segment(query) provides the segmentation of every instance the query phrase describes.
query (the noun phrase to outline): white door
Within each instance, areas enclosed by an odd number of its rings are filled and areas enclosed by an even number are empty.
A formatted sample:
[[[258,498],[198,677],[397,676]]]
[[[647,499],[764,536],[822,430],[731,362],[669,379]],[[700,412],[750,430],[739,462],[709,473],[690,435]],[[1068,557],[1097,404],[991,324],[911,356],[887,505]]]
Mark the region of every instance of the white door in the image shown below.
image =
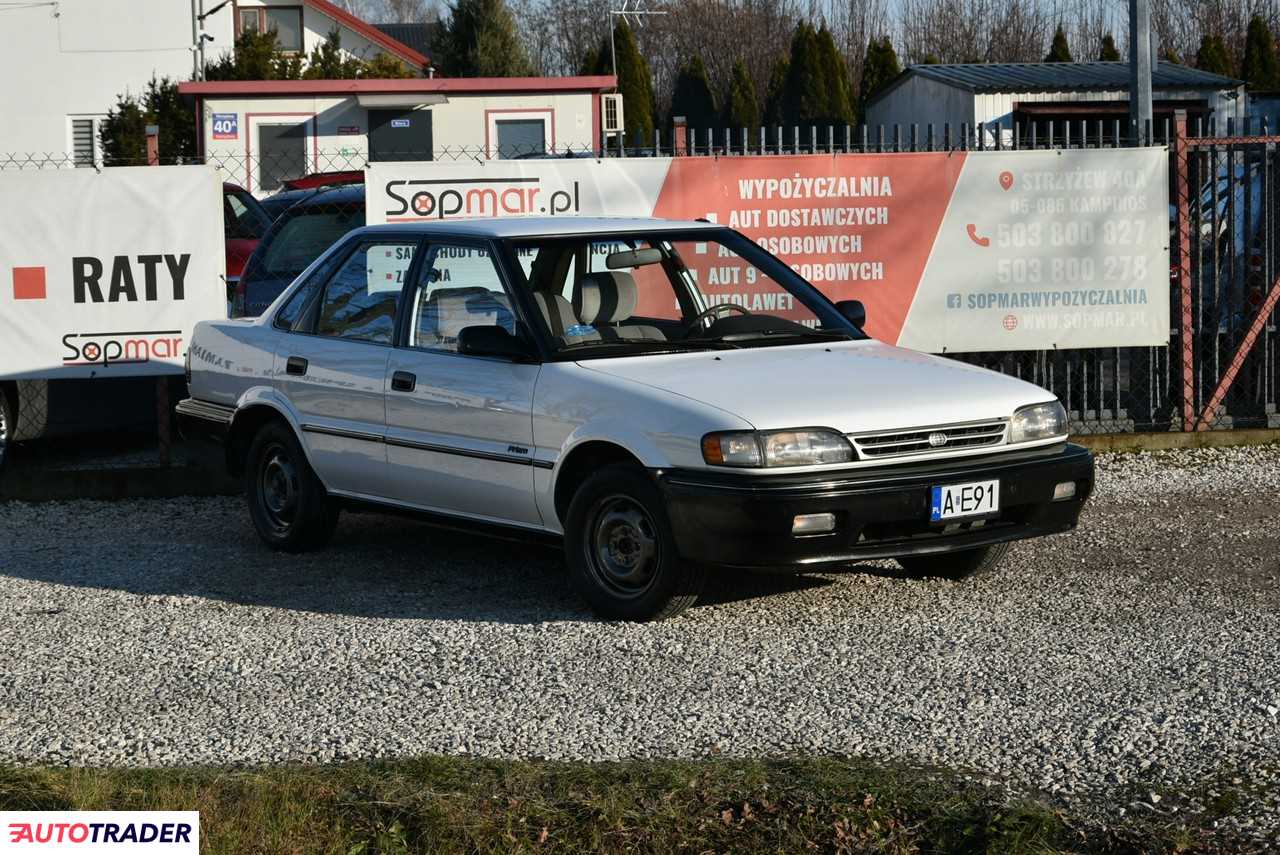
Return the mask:
[[[386,367],[386,447],[391,495],[417,507],[484,520],[537,526],[541,524],[534,497],[531,406],[540,366],[458,353],[458,333],[467,326],[498,326],[516,335],[515,312],[488,249],[480,244],[429,242],[421,251],[427,254],[409,292],[406,346],[393,349]]]
[[[302,438],[316,471],[329,489],[381,497],[386,488],[384,380],[394,335],[403,277],[413,257],[414,241],[384,239],[360,242],[318,287],[322,290],[294,331],[281,336],[275,355],[275,381],[297,410],[302,430]]]

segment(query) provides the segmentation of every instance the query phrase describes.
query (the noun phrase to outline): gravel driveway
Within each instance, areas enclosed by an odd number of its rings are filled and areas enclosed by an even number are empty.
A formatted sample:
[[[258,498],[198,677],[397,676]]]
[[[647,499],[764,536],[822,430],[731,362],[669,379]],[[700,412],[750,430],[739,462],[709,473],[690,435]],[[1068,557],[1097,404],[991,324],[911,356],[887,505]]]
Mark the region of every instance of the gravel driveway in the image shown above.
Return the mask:
[[[717,577],[703,603],[680,618],[654,626],[596,623],[570,592],[557,554],[370,514],[346,514],[330,550],[305,557],[273,555],[260,546],[237,498],[0,505],[0,761],[138,765],[316,760],[436,753],[587,759],[804,752],[859,754],[968,767],[1065,798],[1167,810],[1167,787],[1233,779],[1258,793],[1241,821],[1259,831],[1280,832],[1280,515],[1280,450],[1270,448],[1118,456],[1100,460],[1099,489],[1079,532],[1023,544],[994,576],[959,584],[895,579],[885,565],[865,565],[848,574],[801,577]]]

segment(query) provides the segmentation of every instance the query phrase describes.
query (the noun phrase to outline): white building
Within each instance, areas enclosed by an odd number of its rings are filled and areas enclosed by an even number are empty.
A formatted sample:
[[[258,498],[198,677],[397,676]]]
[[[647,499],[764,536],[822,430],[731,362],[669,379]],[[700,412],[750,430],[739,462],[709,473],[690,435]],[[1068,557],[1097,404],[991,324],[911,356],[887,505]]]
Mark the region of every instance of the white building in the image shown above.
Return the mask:
[[[409,160],[467,160],[599,151],[603,134],[620,128],[623,117],[613,75],[553,78],[424,78],[393,80],[208,81],[180,84],[179,92],[195,98],[201,151],[207,161],[221,165],[229,179],[260,195],[278,190],[281,180],[310,174],[363,169],[368,161]]]
[[[326,0],[111,0],[0,0],[0,97],[0,159],[9,156],[72,156],[85,166],[96,160],[96,124],[124,93],[139,94],[153,76],[191,80],[196,64],[194,18],[203,8],[210,11],[203,24],[206,60],[231,49],[237,34],[245,27],[274,28],[285,50],[307,53],[336,28],[346,52],[368,59],[385,52],[415,70],[426,67],[428,58]]]
[[[922,142],[931,123],[936,141],[942,141],[945,124],[950,126],[951,140],[958,140],[962,124],[967,126],[971,135],[980,123],[986,126],[989,138],[997,126],[1006,141],[1017,127],[1023,139],[1028,139],[1033,123],[1041,137],[1054,121],[1056,137],[1061,137],[1066,123],[1071,121],[1075,136],[1083,120],[1091,137],[1096,134],[1099,121],[1108,140],[1113,135],[1116,119],[1124,129],[1128,120],[1129,68],[1126,62],[1083,62],[1075,63],[1007,63],[911,65],[868,104],[866,124],[885,127],[888,135],[897,124],[903,141],[909,140],[911,125]],[[1210,119],[1225,134],[1228,118],[1238,127],[1245,114],[1246,95],[1242,81],[1162,61],[1153,69],[1153,113],[1157,128],[1177,110],[1186,110],[1191,121],[1202,120],[1207,131]]]

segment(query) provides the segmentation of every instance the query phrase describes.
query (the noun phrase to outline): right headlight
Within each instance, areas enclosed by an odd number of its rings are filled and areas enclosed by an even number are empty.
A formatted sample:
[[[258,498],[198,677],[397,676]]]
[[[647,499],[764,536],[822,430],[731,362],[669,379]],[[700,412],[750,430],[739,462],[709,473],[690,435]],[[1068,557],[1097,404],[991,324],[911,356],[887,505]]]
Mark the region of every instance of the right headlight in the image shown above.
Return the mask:
[[[1019,408],[1013,415],[1010,427],[1010,443],[1016,443],[1068,435],[1066,410],[1059,401],[1055,401]]]
[[[775,467],[817,465],[851,462],[854,458],[853,448],[844,436],[835,431],[823,429],[796,429],[767,432],[737,431],[711,433],[702,438],[703,459],[710,465],[742,467]]]

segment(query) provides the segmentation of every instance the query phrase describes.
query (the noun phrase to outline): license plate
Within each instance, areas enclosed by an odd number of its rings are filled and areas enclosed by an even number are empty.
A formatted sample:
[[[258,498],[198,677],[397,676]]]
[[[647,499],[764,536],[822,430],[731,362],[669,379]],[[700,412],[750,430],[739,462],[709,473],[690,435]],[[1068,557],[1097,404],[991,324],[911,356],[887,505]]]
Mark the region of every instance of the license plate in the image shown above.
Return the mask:
[[[931,521],[937,521],[954,518],[991,514],[999,511],[999,480],[940,486],[932,487],[931,510]]]

